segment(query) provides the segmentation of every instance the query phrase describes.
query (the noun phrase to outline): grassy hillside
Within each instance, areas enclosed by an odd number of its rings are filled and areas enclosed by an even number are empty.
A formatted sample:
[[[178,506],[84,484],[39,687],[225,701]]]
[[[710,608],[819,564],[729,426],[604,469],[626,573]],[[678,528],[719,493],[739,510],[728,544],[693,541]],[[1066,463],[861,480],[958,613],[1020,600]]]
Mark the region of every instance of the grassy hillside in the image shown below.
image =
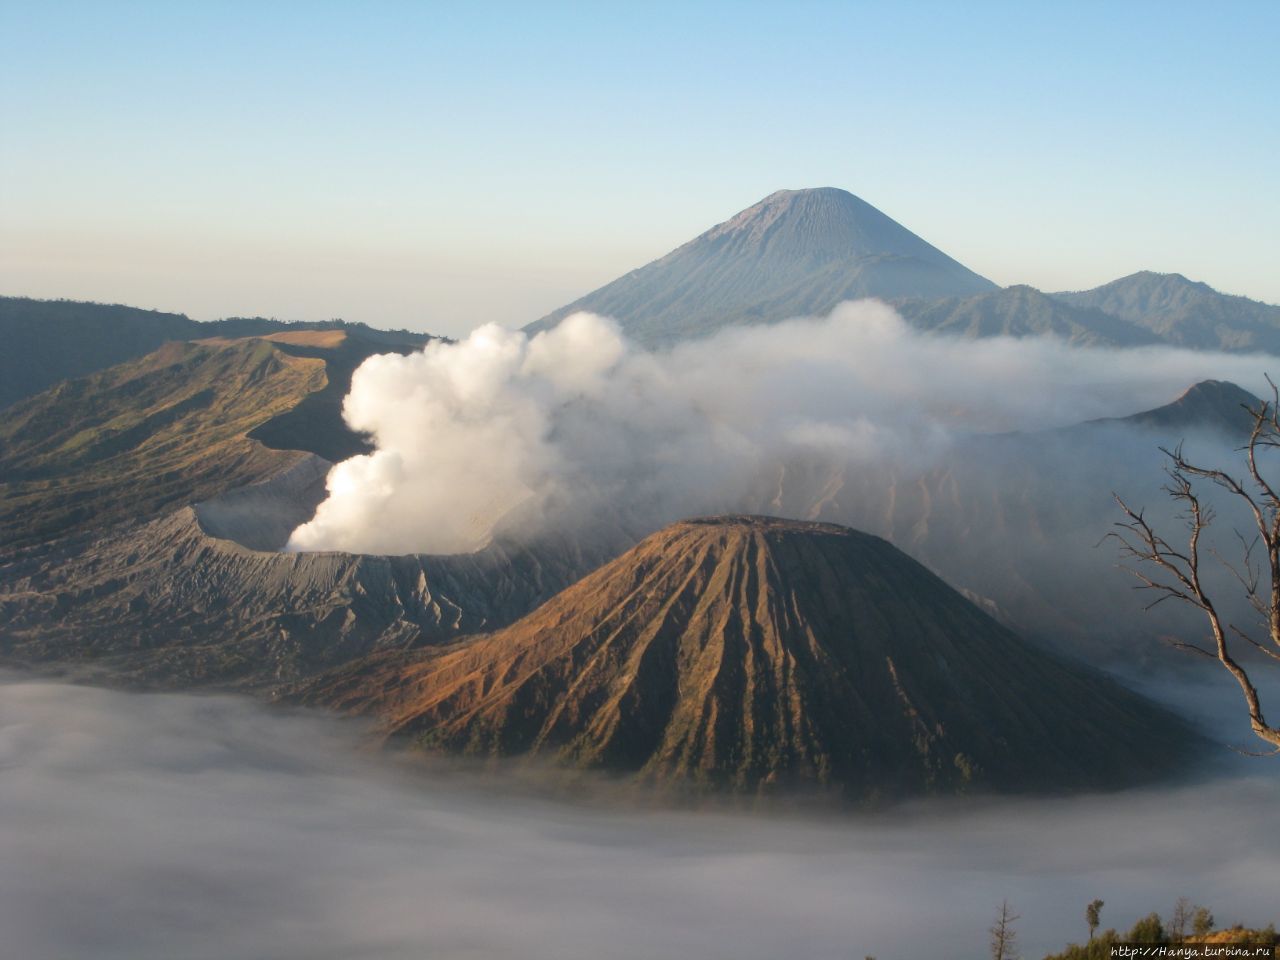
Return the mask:
[[[293,323],[259,317],[231,318],[208,322],[195,321],[186,316],[126,306],[62,300],[39,300],[17,297],[0,297],[0,409],[46,389],[63,380],[78,378],[148,354],[167,342],[221,337],[236,338],[283,333],[294,334],[315,331],[340,331],[385,349],[420,346],[428,337],[406,331],[383,331],[339,320]]]
[[[0,424],[0,551],[69,532],[147,516],[162,508],[201,499],[274,473],[297,459],[297,454],[271,450],[247,437],[248,432],[292,408],[328,384],[323,359],[291,356],[269,342],[253,339],[201,344],[171,342],[147,356],[74,381],[68,381],[10,408]]]
[[[0,341],[5,345],[0,354],[0,408],[43,390],[59,381],[82,376],[149,353],[168,341],[186,339],[194,335],[197,324],[185,315],[143,310],[127,306],[0,297]]]
[[[1263,928],[1249,928],[1239,924],[1220,930],[1212,929],[1214,922],[1212,914],[1204,908],[1192,908],[1195,912],[1179,921],[1177,915],[1167,923],[1159,914],[1153,913],[1139,920],[1125,934],[1109,928],[1088,941],[1069,945],[1061,952],[1047,956],[1043,960],[1104,960],[1123,955],[1118,948],[1122,945],[1147,950],[1145,954],[1128,954],[1132,956],[1207,957],[1266,957],[1275,956],[1280,940],[1273,924]],[[1232,951],[1232,948],[1254,948],[1254,952]]]

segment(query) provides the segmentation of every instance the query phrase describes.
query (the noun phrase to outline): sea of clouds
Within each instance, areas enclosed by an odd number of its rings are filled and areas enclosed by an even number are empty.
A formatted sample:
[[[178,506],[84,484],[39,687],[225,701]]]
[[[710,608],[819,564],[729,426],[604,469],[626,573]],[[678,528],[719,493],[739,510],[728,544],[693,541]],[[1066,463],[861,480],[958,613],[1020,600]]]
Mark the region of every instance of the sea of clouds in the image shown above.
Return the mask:
[[[402,767],[359,751],[358,731],[349,724],[224,696],[126,693],[8,676],[0,685],[0,925],[5,956],[144,960],[254,958],[277,960],[473,960],[649,960],[669,958],[967,958],[985,955],[986,929],[1006,897],[1017,911],[1025,957],[1085,938],[1084,905],[1104,898],[1103,925],[1123,925],[1184,895],[1214,908],[1220,923],[1276,921],[1273,882],[1280,869],[1280,834],[1273,826],[1280,785],[1275,764],[1222,751],[1230,762],[1215,779],[1113,795],[910,804],[884,813],[829,816],[727,814],[564,803],[504,786],[501,781]],[[1220,683],[1160,691],[1185,707],[1206,704],[1234,742],[1248,742],[1230,690]]]

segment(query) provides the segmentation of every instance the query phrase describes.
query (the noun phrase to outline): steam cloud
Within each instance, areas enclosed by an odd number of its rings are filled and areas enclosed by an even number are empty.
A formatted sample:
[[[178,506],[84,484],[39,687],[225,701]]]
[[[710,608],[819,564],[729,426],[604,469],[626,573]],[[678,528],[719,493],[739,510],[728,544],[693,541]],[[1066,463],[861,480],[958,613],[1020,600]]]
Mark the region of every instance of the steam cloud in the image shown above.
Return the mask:
[[[1195,381],[1217,377],[1257,390],[1267,366],[1260,358],[1162,348],[1117,350],[1072,348],[1053,340],[1004,338],[968,340],[918,334],[881,302],[844,303],[825,319],[799,319],[768,327],[735,328],[655,354],[634,349],[607,318],[581,313],[532,338],[489,324],[457,344],[432,343],[414,356],[373,356],[356,372],[344,410],[349,425],[372,436],[377,451],[337,464],[328,477],[328,494],[312,521],[295,530],[289,549],[390,553],[457,553],[481,547],[497,528],[526,534],[614,515],[624,516],[643,532],[685,515],[744,509],[777,465],[795,462],[926,464],[944,453],[953,438],[964,433],[1035,429],[1128,414],[1166,403]]]
[[[755,960],[785,956],[970,958],[983,952],[992,912],[1006,896],[1018,910],[1023,955],[1038,956],[1084,936],[1083,904],[1105,898],[1104,925],[1126,925],[1154,908],[1166,914],[1181,894],[1214,908],[1220,923],[1274,921],[1274,879],[1280,862],[1275,765],[1233,756],[1231,772],[1216,782],[1098,797],[914,805],[887,813],[826,820],[572,807],[496,789],[494,783],[403,773],[354,752],[346,724],[266,708],[236,698],[123,693],[44,682],[6,682],[0,686],[0,917],[5,956],[148,960],[227,958],[416,960],[713,957]]]

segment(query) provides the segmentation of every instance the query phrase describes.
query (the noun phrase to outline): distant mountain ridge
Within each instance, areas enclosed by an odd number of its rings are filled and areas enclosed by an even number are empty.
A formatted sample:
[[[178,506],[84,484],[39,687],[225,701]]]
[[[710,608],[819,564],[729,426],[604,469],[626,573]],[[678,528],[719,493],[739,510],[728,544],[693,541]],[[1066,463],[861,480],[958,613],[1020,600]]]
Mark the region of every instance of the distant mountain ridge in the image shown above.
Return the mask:
[[[835,188],[778,191],[652,263],[630,273],[525,327],[531,333],[550,328],[572,312],[587,310],[616,318],[630,338],[646,346],[659,346],[731,325],[772,323],[792,316],[822,314],[848,299],[964,296],[996,289],[996,285],[962,265],[858,197]]]
[[[615,318],[632,341],[651,349],[705,336],[725,327],[773,323],[793,317],[825,315],[841,301],[871,297],[889,301],[916,329],[953,336],[1051,336],[1075,345],[1122,347],[1163,344],[1199,349],[1280,353],[1280,307],[1226,294],[1177,274],[1138,273],[1088,291],[1046,293],[1024,284],[1001,288],[967,268],[854,195],[835,188],[778,191],[662,257],[615,280],[524,327],[531,334],[548,329],[573,312],[588,311]]]
[[[1073,306],[1098,309],[1149,330],[1165,343],[1193,348],[1280,353],[1280,307],[1239,296],[1223,294],[1204,283],[1190,280],[1180,274],[1164,274],[1142,271],[1087,291],[1055,293],[1051,296]]]
[[[145,355],[167,342],[224,337],[234,338],[292,331],[321,330],[346,330],[369,342],[385,344],[390,350],[408,344],[420,347],[429,337],[407,331],[385,331],[341,320],[292,322],[263,318],[230,318],[214,321],[196,321],[184,315],[113,304],[0,296],[0,408],[35,394],[63,380],[75,379]]]
[[[923,331],[970,338],[1001,336],[1023,337],[1051,336],[1077,346],[1100,346],[1125,347],[1162,343],[1158,335],[1136,322],[1109,314],[1095,307],[1079,306],[1063,301],[1027,285],[1015,285],[962,298],[898,300],[892,304],[908,323]]]

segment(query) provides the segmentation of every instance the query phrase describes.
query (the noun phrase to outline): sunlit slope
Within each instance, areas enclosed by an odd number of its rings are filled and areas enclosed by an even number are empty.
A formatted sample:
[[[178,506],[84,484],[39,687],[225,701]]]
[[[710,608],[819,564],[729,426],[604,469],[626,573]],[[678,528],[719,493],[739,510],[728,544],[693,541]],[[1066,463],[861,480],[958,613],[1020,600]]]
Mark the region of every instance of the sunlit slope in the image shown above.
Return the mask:
[[[352,668],[317,685],[310,700],[380,717],[387,733],[410,737],[423,746],[470,754],[543,756],[579,766],[638,772],[642,779],[757,789],[772,784],[811,783],[863,797],[897,793],[1108,786],[1150,778],[1172,768],[1188,742],[1184,727],[1166,713],[1101,676],[1025,643],[885,540],[842,527],[751,516],[680,522],[659,532],[502,631],[412,663],[397,658]]]
[[[7,409],[0,425],[0,545],[16,546],[80,529],[101,529],[121,520],[147,519],[166,507],[204,500],[237,486],[259,481],[297,462],[302,451],[334,461],[369,450],[365,440],[345,426],[341,407],[355,369],[373,353],[413,351],[430,337],[401,331],[379,331],[353,324],[334,329],[297,328],[256,337],[219,337],[190,342],[171,342],[149,355],[74,381],[67,381]],[[240,321],[224,321],[210,327],[238,329]]]
[[[152,352],[167,341],[189,339],[200,325],[184,315],[145,310],[127,306],[61,301],[49,301],[0,296],[0,408],[46,389],[61,380],[83,376]]]
[[[416,348],[430,338],[404,330],[380,331],[362,323],[337,320],[313,322],[288,322],[262,317],[237,317],[211,321],[196,321],[184,315],[115,304],[0,296],[0,408],[41,392],[63,380],[79,378],[146,355],[168,342],[263,336],[293,345],[317,345],[328,337],[333,348],[346,339],[368,343],[384,350]]]
[[[291,409],[326,385],[325,363],[320,359],[290,356],[266,341],[246,340],[213,344],[169,343],[145,357],[78,380],[66,382],[10,408],[0,423],[0,544],[10,548],[86,527],[103,528],[115,522],[137,519],[269,476],[299,459],[299,453],[271,450],[245,436],[256,427]]]

